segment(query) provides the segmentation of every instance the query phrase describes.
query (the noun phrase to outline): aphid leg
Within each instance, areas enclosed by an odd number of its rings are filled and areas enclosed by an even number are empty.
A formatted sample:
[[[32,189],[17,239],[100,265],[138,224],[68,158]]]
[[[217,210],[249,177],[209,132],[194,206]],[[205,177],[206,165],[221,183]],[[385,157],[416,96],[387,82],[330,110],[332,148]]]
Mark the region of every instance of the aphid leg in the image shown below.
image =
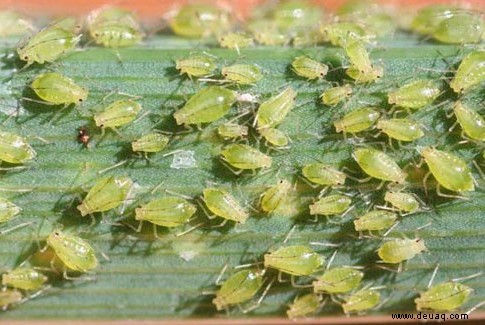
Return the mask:
[[[466,200],[470,200],[470,198],[462,196],[456,195],[445,194],[441,192],[441,187],[439,183],[437,186],[437,195],[441,197],[449,198],[460,199]]]
[[[128,160],[123,160],[125,161],[122,161],[106,168],[98,171],[97,174],[100,175],[104,173],[119,167],[122,166],[128,162]]]
[[[24,166],[16,166],[14,167],[0,167],[0,171],[8,171],[17,170],[21,170],[29,168],[30,167]]]
[[[182,232],[175,234],[176,237],[179,237],[189,233],[205,224],[205,223],[201,222],[203,223],[200,223]]]
[[[165,189],[164,190],[164,191],[170,194],[172,194],[185,199],[188,200],[193,200],[193,197],[186,195],[184,195],[180,193],[170,190],[166,189]],[[162,182],[162,184],[158,185],[157,188],[159,187],[165,182]],[[153,191],[152,192],[153,194]]]
[[[221,280],[228,267],[228,263],[226,263],[221,270],[221,271],[216,279],[215,283],[218,287],[221,283]]]
[[[327,264],[326,269],[327,271],[333,262],[338,252],[338,249],[336,249],[330,258]]]
[[[278,282],[283,283],[289,282],[287,281],[289,280],[284,280],[283,277],[283,272],[279,271],[278,274],[277,278]]]
[[[483,272],[479,272],[477,273],[463,277],[451,279],[453,280],[450,281],[455,282],[463,281],[467,280],[482,276],[485,273]]]
[[[296,225],[293,225],[292,227],[286,235],[283,241],[283,244],[288,243],[286,242],[290,239],[296,228]]]
[[[260,297],[254,305],[248,308],[242,310],[243,313],[247,313],[259,307],[266,296],[271,287],[275,280],[274,277],[268,284],[264,290]]]
[[[0,231],[0,236],[1,236],[16,230],[27,226],[30,226],[34,223],[32,222],[25,222],[12,227],[11,228]]]
[[[208,219],[211,220],[217,217],[216,215],[212,214],[208,211],[204,205],[203,201],[204,200],[200,198],[199,200],[196,200],[197,203],[201,208]]]
[[[383,265],[378,265],[381,264],[388,264],[383,261],[379,261],[381,260],[377,261],[376,262],[376,267],[381,269],[395,273],[400,273],[401,271],[401,263],[399,263],[398,269]]]
[[[469,309],[466,313],[468,315],[477,309],[485,305],[485,301],[483,301],[481,302]]]
[[[156,239],[159,240],[160,238],[158,234],[157,227],[158,226],[154,224],[152,225],[153,227],[153,234]]]
[[[398,221],[393,224],[395,225],[393,225],[381,236],[385,237],[395,229],[393,228],[396,228],[399,223],[399,221]]]
[[[474,159],[472,162],[474,166],[477,170],[479,173],[481,177],[481,178],[485,180],[485,174],[482,169]]]
[[[428,194],[428,189],[426,184],[428,179],[431,174],[431,172],[428,172],[423,178],[422,184],[423,182],[423,188],[425,193],[425,197],[427,198],[429,197]]]
[[[438,271],[439,267],[439,262],[434,269],[429,282],[428,283],[427,288],[428,290],[431,286]]]
[[[297,288],[308,288],[313,287],[313,285],[312,283],[308,284],[304,284],[304,285],[296,283],[296,280],[294,275],[291,275],[290,280],[292,287]]]
[[[224,158],[221,158],[221,163],[227,168],[234,174],[237,176],[238,176],[245,170],[235,170],[229,166],[230,165],[226,162],[225,162]],[[253,171],[254,173],[254,170]]]

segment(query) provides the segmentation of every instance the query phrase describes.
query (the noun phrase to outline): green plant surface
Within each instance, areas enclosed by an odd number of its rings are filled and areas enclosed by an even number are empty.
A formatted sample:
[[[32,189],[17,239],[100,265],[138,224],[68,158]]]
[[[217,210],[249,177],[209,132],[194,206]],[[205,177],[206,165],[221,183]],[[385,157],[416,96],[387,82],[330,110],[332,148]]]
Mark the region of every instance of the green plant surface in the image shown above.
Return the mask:
[[[265,252],[280,245],[291,228],[297,225],[287,244],[330,243],[341,245],[333,264],[366,266],[364,282],[386,286],[381,292],[387,303],[369,314],[387,314],[393,311],[413,311],[417,291],[424,290],[436,264],[441,264],[434,283],[473,274],[485,269],[485,195],[481,178],[475,173],[479,185],[468,200],[443,199],[435,194],[435,181],[430,178],[427,198],[421,182],[427,168],[407,168],[411,180],[409,188],[427,202],[423,211],[404,217],[388,237],[417,236],[423,238],[429,251],[407,262],[403,273],[398,274],[376,267],[376,249],[381,242],[381,238],[357,239],[351,220],[370,207],[368,203],[383,204],[383,189],[377,191],[378,181],[363,183],[349,181],[342,191],[353,195],[356,209],[334,224],[321,217],[317,223],[310,222],[308,205],[319,193],[296,177],[303,164],[319,161],[353,169],[356,177],[365,177],[351,157],[352,148],[359,144],[383,142],[402,167],[418,159],[417,146],[436,145],[459,154],[467,160],[482,163],[481,149],[473,144],[460,144],[460,129],[448,132],[455,119],[446,117],[456,96],[447,90],[439,99],[446,104],[426,108],[413,116],[427,127],[426,136],[415,143],[393,150],[388,146],[386,137],[373,138],[368,132],[364,140],[350,141],[335,133],[332,122],[345,112],[362,105],[373,105],[388,111],[386,92],[416,77],[440,78],[459,63],[465,48],[424,43],[408,35],[398,35],[392,39],[380,41],[372,51],[372,60],[385,67],[385,78],[376,84],[355,86],[353,96],[343,105],[332,108],[323,106],[318,98],[322,91],[345,76],[340,66],[345,63],[343,51],[332,47],[317,47],[305,49],[261,47],[243,49],[239,58],[236,52],[167,36],[157,36],[138,47],[118,50],[123,62],[117,62],[115,50],[89,47],[70,54],[54,64],[17,71],[12,46],[4,45],[0,74],[0,129],[28,136],[39,157],[24,170],[0,172],[0,194],[24,209],[21,216],[5,225],[1,229],[24,222],[32,222],[34,226],[23,228],[0,237],[0,271],[4,272],[19,264],[42,246],[48,233],[60,224],[94,244],[101,262],[91,280],[67,281],[50,271],[52,287],[36,298],[0,314],[0,319],[76,319],[165,318],[227,316],[217,312],[211,302],[213,297],[201,292],[216,290],[215,280],[226,262],[231,266],[260,261]],[[194,49],[207,51],[220,59],[220,65],[241,62],[257,63],[264,70],[265,78],[252,87],[234,88],[239,92],[257,95],[262,101],[288,85],[298,91],[297,106],[279,128],[292,138],[291,149],[269,152],[274,160],[272,169],[264,174],[236,176],[223,166],[218,157],[224,142],[215,135],[215,127],[239,113],[234,106],[227,118],[188,133],[176,126],[172,115],[202,84],[179,75],[174,66],[174,60],[192,53]],[[212,228],[222,220],[209,221],[199,208],[194,224],[207,221],[202,228],[178,238],[160,227],[158,239],[154,238],[151,225],[145,224],[142,233],[137,233],[128,227],[110,224],[122,220],[137,226],[133,219],[135,206],[149,198],[164,195],[162,190],[151,196],[150,191],[163,181],[162,187],[196,198],[210,182],[226,187],[240,200],[256,206],[259,194],[283,177],[296,185],[284,210],[269,216],[254,212],[246,224],[235,226],[231,222],[220,228]],[[123,213],[111,212],[96,216],[97,225],[89,229],[90,217],[82,218],[76,208],[85,192],[100,177],[97,172],[125,160],[125,164],[102,175],[129,175],[139,186],[137,199]],[[88,101],[78,108],[60,109],[25,100],[16,106],[21,97],[36,98],[27,86],[34,76],[48,69],[63,73],[90,90]],[[101,131],[93,125],[92,115],[120,95],[105,96],[111,92],[138,95],[146,116],[119,130],[124,139],[109,131],[101,141]],[[292,288],[289,283],[279,283],[272,288],[260,307],[246,316],[284,316],[287,306],[297,294],[309,291]],[[148,132],[152,128],[181,134],[174,135],[165,152],[151,155],[148,160],[131,153],[130,141]],[[303,54],[330,64],[333,68],[325,81],[311,82],[296,77],[289,68],[292,58]],[[184,169],[171,168],[173,156],[162,154],[178,149],[195,151],[196,167]],[[476,290],[465,306],[470,307],[485,299],[485,277],[479,277],[465,282]],[[77,142],[77,129],[87,124],[93,138],[88,150]],[[472,106],[483,107],[483,88],[472,92],[465,97]],[[320,315],[343,315],[339,305],[328,304]],[[312,246],[328,258],[336,248]],[[230,317],[243,317],[242,313],[234,307]],[[418,227],[429,223],[429,227],[416,231]],[[110,259],[102,259],[101,251]],[[249,141],[256,146],[254,137]]]

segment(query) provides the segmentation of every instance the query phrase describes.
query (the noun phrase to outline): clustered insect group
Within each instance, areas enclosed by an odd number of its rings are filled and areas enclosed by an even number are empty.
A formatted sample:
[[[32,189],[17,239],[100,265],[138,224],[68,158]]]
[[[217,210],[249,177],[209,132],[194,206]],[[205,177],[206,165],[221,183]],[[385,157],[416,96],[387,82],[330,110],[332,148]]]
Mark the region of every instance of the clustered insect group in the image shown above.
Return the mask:
[[[299,166],[298,179],[321,192],[306,209],[310,216],[325,216],[330,223],[351,212],[357,204],[355,195],[345,193],[347,179],[357,182],[378,179],[378,190],[388,182],[382,205],[370,204],[368,210],[354,219],[353,224],[360,239],[384,238],[376,253],[384,267],[390,269],[396,265],[401,272],[403,263],[426,250],[425,242],[419,238],[386,238],[401,217],[424,210],[425,205],[418,195],[406,190],[408,174],[386,149],[378,149],[365,143],[370,130],[376,129],[388,136],[391,149],[398,142],[412,142],[426,135],[426,127],[413,118],[413,112],[434,106],[443,92],[452,91],[457,98],[450,114],[454,114],[465,140],[481,144],[485,139],[485,119],[459,97],[482,86],[485,79],[485,51],[477,47],[467,51],[448,84],[440,80],[416,79],[387,93],[388,103],[393,106],[394,114],[373,106],[364,106],[341,115],[332,122],[336,132],[356,145],[351,155],[367,178],[360,179],[335,166],[318,162]],[[245,31],[238,31],[229,12],[207,5],[187,5],[168,18],[169,25],[176,35],[195,38],[216,36],[221,47],[239,50],[256,44],[310,46],[328,42],[343,49],[347,63],[344,73],[349,77],[321,93],[321,103],[330,108],[343,105],[354,93],[353,84],[372,84],[384,76],[385,69],[370,60],[368,44],[378,37],[392,33],[396,28],[396,19],[383,9],[363,2],[345,6],[337,17],[324,18],[318,8],[295,1],[284,1],[249,22]],[[287,87],[262,101],[256,95],[241,92],[264,78],[264,71],[255,64],[234,64],[221,67],[221,78],[217,78],[218,58],[204,51],[176,60],[175,68],[195,82],[209,84],[196,92],[173,115],[176,124],[189,129],[218,121],[227,116],[233,106],[238,105],[239,115],[217,127],[217,134],[227,143],[220,152],[221,162],[237,175],[258,175],[274,168],[271,152],[283,152],[291,146],[291,138],[278,128],[296,106],[297,90]],[[218,311],[248,303],[262,291],[256,304],[243,310],[248,311],[258,306],[269,291],[276,278],[266,271],[272,269],[278,271],[278,281],[283,274],[290,275],[293,287],[311,287],[313,292],[298,295],[286,312],[291,319],[315,314],[329,299],[341,306],[345,314],[365,312],[383,303],[378,288],[362,284],[366,268],[358,266],[331,266],[336,250],[323,272],[325,257],[306,245],[280,245],[264,255],[261,269],[253,265],[237,266],[240,270],[228,277],[217,291],[213,302]],[[413,31],[446,43],[480,43],[484,39],[485,23],[482,15],[471,10],[439,5],[422,9],[407,26]],[[17,49],[19,59],[26,62],[22,70],[32,65],[53,62],[76,47],[81,38],[80,29],[75,19],[67,18],[54,22],[33,35]],[[474,191],[476,182],[465,160],[448,151],[429,146],[417,149],[428,168],[424,183],[431,174],[436,181],[438,195],[448,198],[460,198],[464,192]],[[138,44],[145,35],[132,13],[114,6],[92,12],[87,19],[87,33],[96,44],[114,49]],[[193,219],[198,208],[193,199],[168,191],[171,195],[154,199],[135,208],[135,220],[140,221],[138,232],[144,221],[153,224],[156,238],[156,227],[183,228]],[[77,207],[81,216],[91,216],[108,211],[134,201],[136,184],[129,176],[100,177]],[[45,241],[62,263],[64,278],[70,279],[68,272],[90,272],[98,266],[95,250],[77,235],[55,229]],[[36,76],[29,86],[38,98],[31,100],[47,105],[77,106],[87,100],[90,91],[58,72],[48,72]],[[6,289],[0,292],[0,306],[7,307],[32,298],[46,288],[48,278],[34,267],[21,266],[3,275],[2,282]],[[199,203],[208,216],[243,225],[252,213],[229,191],[212,184],[203,190]],[[473,290],[455,280],[428,287],[416,301],[417,310],[452,311],[461,307]],[[133,122],[143,109],[134,97],[114,101],[92,117],[104,136],[105,128],[113,130]],[[24,137],[8,132],[0,131],[0,160],[15,165],[1,170],[17,169],[36,158],[36,152]],[[285,209],[294,185],[288,179],[280,179],[260,195],[259,210],[266,215]],[[304,55],[295,57],[288,65],[293,74],[318,85],[332,69],[331,64],[325,64]],[[131,143],[132,151],[147,154],[160,152],[170,147],[171,137],[182,134],[151,130]],[[0,222],[5,223],[19,215],[22,210],[11,202],[0,198]],[[20,31],[1,30],[2,35],[27,31],[26,21],[12,12],[5,14]],[[88,148],[91,137],[87,129],[81,128],[77,138]],[[202,222],[178,234],[182,235],[206,223]],[[13,231],[20,226],[2,232]]]

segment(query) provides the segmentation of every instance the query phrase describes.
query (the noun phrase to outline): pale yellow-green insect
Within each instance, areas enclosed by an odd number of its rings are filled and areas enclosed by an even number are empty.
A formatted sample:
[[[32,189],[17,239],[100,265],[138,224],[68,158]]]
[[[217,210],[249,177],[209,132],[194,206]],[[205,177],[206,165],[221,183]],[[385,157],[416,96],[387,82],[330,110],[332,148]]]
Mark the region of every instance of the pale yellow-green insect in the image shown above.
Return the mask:
[[[254,45],[254,42],[252,38],[246,35],[239,33],[228,33],[223,35],[218,38],[219,44],[221,47],[231,49],[236,49],[237,52],[240,53],[240,49],[243,48],[249,47]]]
[[[281,247],[277,250],[264,255],[264,266],[268,268],[272,268],[284,273],[296,276],[307,276],[313,274],[324,264],[325,258],[321,255],[317,253],[307,246],[296,245],[292,246]]]
[[[201,53],[199,54],[194,54],[187,57],[176,60],[176,69],[180,70],[180,74],[186,74],[190,77],[203,77],[212,75],[217,68],[217,59],[214,57],[205,53]]]
[[[364,311],[368,310],[378,305],[380,301],[381,297],[379,292],[371,288],[369,289],[364,289],[360,290],[354,293],[349,296],[343,298],[345,302],[341,305],[345,314],[347,314],[355,312],[360,313]]]
[[[47,104],[54,105],[69,105],[71,104],[78,105],[86,101],[89,91],[87,89],[76,84],[73,80],[58,73],[51,72],[37,75],[29,87],[36,93],[36,95]]]
[[[218,126],[217,131],[219,135],[220,136],[225,139],[230,139],[243,138],[247,136],[249,130],[247,126],[234,123],[230,122]]]
[[[463,104],[461,101],[457,101],[454,106],[453,111],[457,119],[457,121],[460,125],[462,129],[464,138],[469,138],[476,141],[485,141],[485,118],[479,114],[479,113]]]
[[[341,119],[337,120],[333,123],[337,133],[343,132],[344,134],[347,133],[355,134],[369,129],[373,126],[380,116],[380,114],[375,108],[369,107],[364,107],[362,108],[356,109],[344,115]]]
[[[288,137],[284,132],[279,130],[275,128],[264,128],[259,130],[260,134],[263,136],[266,141],[266,143],[274,147],[280,148],[281,147],[285,147],[287,146],[289,142],[289,138]]]
[[[94,120],[97,126],[102,128],[103,130],[107,128],[115,129],[117,127],[125,125],[133,121],[136,117],[138,113],[142,110],[142,106],[137,102],[128,98],[123,100],[118,100],[112,103],[103,111],[99,113],[94,116]]]
[[[235,64],[233,65],[224,67],[221,69],[221,73],[225,80],[231,81],[241,85],[251,85],[259,81],[263,78],[263,74],[260,68],[253,64]]]
[[[343,185],[346,179],[346,174],[340,171],[332,166],[320,163],[312,163],[314,164],[309,164],[303,167],[302,172],[303,176],[311,182],[318,185],[330,186]]]
[[[328,72],[328,66],[322,63],[305,56],[299,56],[294,59],[291,64],[292,70],[298,75],[302,77],[306,78],[310,80],[319,79],[323,78]]]
[[[23,301],[23,297],[20,291],[13,289],[8,289],[4,290],[0,290],[0,306],[4,312],[8,307],[15,304],[20,303]]]
[[[26,139],[18,135],[12,133],[0,131],[0,161],[3,161],[14,164],[19,164],[27,162],[35,159],[37,155],[35,150],[30,146]]]
[[[333,87],[326,90],[321,94],[322,103],[329,106],[335,106],[342,102],[344,100],[348,98],[352,93],[352,89],[350,85],[346,84],[347,85]]]
[[[384,200],[400,211],[408,213],[412,213],[418,210],[420,206],[419,202],[416,198],[414,194],[402,192],[387,191],[384,196]]]
[[[48,278],[43,274],[36,270],[32,268],[24,267],[19,267],[2,275],[2,285],[18,289],[29,291],[37,290],[41,289],[43,285],[47,282]]]
[[[403,141],[408,142],[416,140],[424,136],[424,131],[422,125],[408,118],[394,118],[390,119],[382,119],[378,120],[376,125],[376,129],[380,130],[391,138],[395,139],[399,141]]]
[[[258,130],[266,128],[273,128],[280,124],[286,117],[289,112],[293,109],[295,104],[295,100],[297,93],[290,86],[278,94],[272,97],[261,104],[258,110],[256,118],[256,124]]]
[[[203,190],[203,200],[209,210],[215,215],[221,217],[226,220],[234,221],[241,224],[245,223],[249,215],[236,199],[231,194],[224,190],[216,188],[207,188]]]
[[[312,283],[313,287],[315,293],[339,294],[348,292],[358,287],[359,286],[364,275],[364,273],[352,267],[343,266],[341,267],[337,267],[327,270]]]
[[[466,92],[473,87],[481,83],[485,80],[485,50],[475,50],[466,55],[460,64],[456,72],[454,77],[450,83],[450,87],[457,93],[462,93]]]
[[[14,218],[19,215],[22,211],[22,209],[11,202],[2,198],[0,198],[0,224],[8,221]]]
[[[255,170],[261,168],[267,168],[271,167],[272,163],[272,159],[271,157],[252,147],[244,144],[230,144],[224,148],[221,153],[221,157],[223,161],[227,162],[229,165],[238,169],[238,171],[232,171],[237,174],[238,174],[245,170]]]
[[[389,94],[388,99],[389,104],[394,104],[400,107],[414,109],[419,109],[432,103],[441,93],[440,85],[436,80],[418,79],[404,85]]]
[[[305,295],[296,297],[292,303],[288,306],[287,312],[288,318],[294,320],[299,318],[303,318],[313,314],[317,312],[320,307],[322,307],[322,297],[314,293],[310,293]]]
[[[262,211],[269,213],[273,212],[280,207],[280,205],[284,202],[288,195],[291,188],[291,183],[286,180],[280,180],[277,184],[273,186],[268,189],[261,195],[260,204]]]
[[[138,152],[153,153],[162,151],[167,145],[169,141],[169,137],[165,135],[156,132],[152,132],[145,135],[140,138],[135,140],[131,143],[133,151]]]
[[[360,148],[355,150],[352,156],[356,161],[365,173],[372,177],[385,181],[389,181],[401,184],[405,182],[407,175],[390,156],[383,152],[369,147],[370,148]]]
[[[386,241],[381,245],[377,251],[378,255],[384,263],[397,264],[410,259],[414,257],[427,249],[422,239],[417,238],[415,239],[394,239]]]

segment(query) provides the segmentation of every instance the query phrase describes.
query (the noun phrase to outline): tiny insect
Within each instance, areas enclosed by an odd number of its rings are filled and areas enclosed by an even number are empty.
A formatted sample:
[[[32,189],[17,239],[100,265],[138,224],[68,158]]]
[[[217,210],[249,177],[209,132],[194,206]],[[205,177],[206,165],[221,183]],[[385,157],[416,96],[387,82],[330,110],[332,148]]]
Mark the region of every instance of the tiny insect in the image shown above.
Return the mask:
[[[1,290],[0,293],[0,307],[5,311],[11,305],[13,305],[17,303],[21,303],[23,301],[23,297],[21,293],[17,290],[7,289],[5,290]]]
[[[338,194],[321,197],[318,201],[309,206],[310,210],[310,215],[319,215],[330,216],[342,214],[349,210],[350,205],[352,201],[349,197]]]
[[[38,32],[29,39],[27,43],[17,49],[18,56],[23,61],[27,61],[26,66],[29,66],[35,62],[42,64],[46,62],[53,62],[66,53],[74,49],[80,39],[81,35],[77,35],[73,30],[63,28],[62,25],[54,24],[48,26]]]
[[[78,130],[78,136],[77,138],[79,143],[82,143],[87,149],[90,139],[90,137],[88,129],[85,127],[80,127]]]
[[[312,283],[315,293],[329,293],[327,294],[345,293],[351,291],[359,286],[364,275],[364,273],[356,269],[351,267],[344,266],[330,269],[325,271],[323,275],[317,277],[315,281]]]
[[[412,109],[419,109],[432,103],[441,93],[440,84],[434,80],[418,79],[404,85],[392,92],[388,93],[388,100],[389,104],[394,104],[400,107]]]
[[[76,84],[73,80],[58,73],[45,73],[37,76],[31,84],[30,87],[36,94],[41,99],[47,104],[56,105],[63,105],[67,106],[71,104],[78,105],[87,100],[89,90]]]
[[[302,172],[303,176],[311,182],[315,184],[328,186],[332,186],[343,185],[346,179],[346,174],[333,167],[332,166],[320,163],[312,163],[314,164],[309,164],[303,167]]]
[[[457,101],[454,106],[453,110],[458,122],[462,129],[463,133],[462,135],[463,137],[478,141],[485,141],[485,119],[478,113],[474,110],[464,105],[461,101]]]
[[[255,170],[261,168],[270,168],[272,164],[272,158],[269,156],[250,146],[243,144],[230,144],[224,148],[221,153],[221,159],[226,162],[230,165],[240,170],[238,171],[232,171],[236,174],[240,174],[243,170]]]
[[[183,6],[169,22],[170,27],[175,34],[183,37],[192,38],[197,38],[206,37],[215,34],[219,34],[229,30],[233,24],[233,20],[229,13],[217,7],[206,4],[189,4],[184,6]]]
[[[335,106],[337,105],[347,98],[352,94],[352,89],[350,85],[346,83],[346,85],[334,87],[328,89],[323,92],[320,97],[322,99],[322,103],[329,106]]]
[[[135,209],[135,219],[141,221],[148,221],[157,226],[161,226],[169,228],[176,227],[186,224],[196,212],[197,208],[186,200],[178,197],[165,197],[150,201],[150,202],[140,207]]]
[[[88,16],[87,21],[88,30],[91,38],[93,39],[95,43],[106,47],[114,48],[131,46],[140,42],[144,35],[133,13],[127,10],[115,7],[110,7],[108,6],[91,12]]]
[[[452,16],[454,11],[454,10],[458,9],[454,6],[452,6],[445,4],[432,4],[434,5],[429,5],[418,11],[410,24],[410,28],[414,31],[421,34],[427,35],[432,33],[442,21]]]
[[[370,232],[375,231],[386,230],[390,228],[395,224],[397,217],[395,213],[387,211],[378,210],[374,210],[367,213],[359,217],[358,219],[354,220],[354,224],[355,230],[359,232],[366,231]]]
[[[420,205],[414,194],[401,192],[397,192],[387,191],[384,196],[384,200],[400,211],[407,213],[412,213],[418,210]]]
[[[299,28],[309,28],[318,24],[322,16],[322,9],[307,2],[297,1],[283,1],[277,3],[271,10],[270,17],[277,27],[283,31],[287,31]]]
[[[420,153],[424,159],[431,173],[435,178],[438,183],[438,191],[440,186],[441,186],[451,191],[461,192],[468,191],[475,191],[474,179],[466,163],[459,157],[453,154],[430,147],[425,147],[420,150]]]
[[[169,137],[165,135],[156,132],[152,132],[145,135],[138,139],[131,142],[133,152],[138,152],[153,153],[162,151],[167,145],[169,141]]]
[[[186,74],[190,77],[200,77],[209,76],[213,74],[217,67],[216,58],[212,56],[205,53],[199,54],[193,54],[188,57],[176,60],[176,69],[180,70],[180,74]]]
[[[305,48],[317,46],[325,41],[324,35],[320,31],[319,27],[312,28],[314,29],[296,32],[295,36],[293,37],[292,42],[293,46],[297,48]]]
[[[383,152],[369,147],[370,148],[360,148],[355,150],[352,155],[355,160],[365,173],[370,176],[385,181],[390,181],[399,184],[404,184],[407,175],[397,164],[392,158]]]
[[[286,117],[289,112],[293,109],[295,104],[295,100],[297,93],[290,86],[278,94],[272,97],[266,101],[262,103],[259,107],[256,118],[257,129],[259,130],[265,128],[273,128],[280,124]]]
[[[370,309],[378,305],[381,297],[379,292],[371,288],[369,289],[363,289],[356,292],[347,297],[344,298],[345,302],[341,304],[345,315],[353,312],[357,312],[359,313]]]
[[[432,37],[440,42],[452,44],[458,44],[479,43],[485,39],[485,22],[483,18],[483,13],[476,12],[457,9],[449,18],[442,20],[431,34]]]
[[[326,40],[330,41],[331,44],[335,46],[344,47],[351,40],[360,39],[364,40],[367,39],[366,31],[362,28],[359,24],[351,22],[334,22],[336,23],[324,24],[321,27],[321,31],[325,37]]]
[[[380,114],[378,111],[371,107],[364,107],[352,111],[343,116],[340,120],[335,121],[333,123],[337,133],[343,132],[344,133],[350,133],[352,134],[364,131],[371,128],[379,118]]]
[[[260,44],[270,46],[281,46],[285,45],[289,42],[288,38],[285,34],[280,32],[277,28],[269,26],[263,24],[260,28],[257,28],[255,24],[252,28],[254,29],[254,36],[256,41]]]
[[[399,141],[403,141],[407,142],[416,140],[424,136],[423,126],[421,124],[417,123],[410,119],[406,118],[393,118],[391,119],[379,119],[376,125],[376,128],[389,136],[389,138],[395,139]]]
[[[27,162],[34,159],[37,155],[35,150],[27,143],[26,139],[22,137],[12,133],[0,131],[0,161],[3,161],[14,164],[19,164]]]
[[[322,307],[321,296],[317,295],[313,293],[310,293],[305,295],[296,297],[287,310],[288,318],[294,320],[299,318],[306,317],[315,313],[316,313],[319,308]]]
[[[277,184],[271,187],[264,192],[261,196],[260,203],[261,209],[265,212],[270,213],[275,211],[284,201],[286,199],[291,188],[291,183],[286,180],[280,180]]]
[[[199,124],[212,122],[217,120],[224,116],[229,110],[236,100],[236,94],[234,91],[224,88],[216,86],[210,86],[200,90],[189,99],[182,108],[175,112],[173,115],[178,125],[182,125]]]
[[[385,242],[379,247],[377,251],[378,255],[384,263],[397,264],[410,259],[414,257],[427,249],[422,239],[417,238],[415,239],[393,239]]]
[[[0,198],[0,223],[3,223],[13,219],[14,218],[19,215],[22,211],[22,209],[9,201],[2,198]]]
[[[86,272],[94,269],[99,265],[94,250],[89,243],[77,236],[63,233],[58,230],[54,230],[47,238],[47,245],[55,251],[56,255],[63,263],[65,267],[71,270],[81,272]],[[65,277],[67,278],[67,270],[64,270]]]
[[[7,286],[18,289],[29,291],[37,290],[41,289],[43,285],[47,282],[48,278],[44,275],[36,270],[32,268],[23,267],[19,267],[2,275],[2,285]]]
[[[248,134],[248,127],[244,125],[240,125],[235,123],[229,123],[231,122],[220,125],[217,129],[218,135],[225,139],[230,139],[243,138],[247,136]]]
[[[203,200],[206,205],[210,211],[215,215],[221,217],[226,220],[230,220],[239,223],[244,224],[249,216],[249,215],[236,199],[229,193],[224,190],[215,188],[207,188],[203,190]]]
[[[99,179],[90,190],[82,202],[77,208],[81,213],[82,217],[95,212],[101,212],[110,210],[119,206],[126,200],[134,184],[132,180],[128,177],[116,177],[112,176]]]
[[[266,141],[267,144],[272,146],[275,147],[285,147],[289,144],[289,139],[287,135],[283,132],[275,128],[264,128],[259,130],[260,134],[263,136]]]
[[[454,90],[455,93],[463,93],[467,91],[477,85],[481,83],[485,80],[485,50],[475,50],[466,55],[465,57],[461,62],[456,72],[454,77],[450,83],[450,87]]]
[[[250,85],[255,83],[261,80],[263,76],[261,69],[257,66],[253,64],[235,64],[235,65],[224,67],[222,68],[221,73],[226,80],[237,83],[243,85]]]
[[[254,42],[252,38],[246,35],[238,33],[229,33],[224,35],[223,35],[218,38],[219,44],[221,47],[231,49],[236,49],[237,52],[240,53],[239,49],[249,47],[254,45]]]
[[[384,72],[383,67],[373,65],[369,57],[369,54],[366,49],[364,43],[360,40],[355,40],[351,38],[352,40],[347,41],[344,47],[344,49],[351,63],[351,64],[346,71],[346,74],[357,82],[361,83],[365,83],[372,82],[383,77]]]
[[[316,272],[325,262],[325,258],[321,255],[317,253],[307,246],[293,245],[295,246],[290,246],[282,247],[275,251],[264,254],[264,266],[266,267],[275,269],[281,272],[296,276],[307,276]]]
[[[17,12],[10,10],[0,10],[0,37],[6,38],[13,36],[20,36],[25,34],[29,31],[34,30],[32,23],[28,19]]]
[[[133,100],[129,99],[123,100],[118,100],[112,103],[104,110],[93,117],[96,125],[102,129],[103,135],[106,128],[110,128],[116,131],[116,127],[122,126],[127,124],[133,121],[136,117],[138,113],[142,110],[142,106],[137,102]]]
[[[215,297],[212,302],[216,306],[217,310],[222,310],[234,305],[238,305],[252,299],[260,290],[264,283],[264,271],[243,270],[234,274],[224,281],[221,287],[217,292]]]
[[[306,78],[310,80],[319,79],[323,78],[328,72],[328,66],[322,63],[305,56],[300,56],[295,58],[291,64],[292,70],[298,75],[302,77]]]

